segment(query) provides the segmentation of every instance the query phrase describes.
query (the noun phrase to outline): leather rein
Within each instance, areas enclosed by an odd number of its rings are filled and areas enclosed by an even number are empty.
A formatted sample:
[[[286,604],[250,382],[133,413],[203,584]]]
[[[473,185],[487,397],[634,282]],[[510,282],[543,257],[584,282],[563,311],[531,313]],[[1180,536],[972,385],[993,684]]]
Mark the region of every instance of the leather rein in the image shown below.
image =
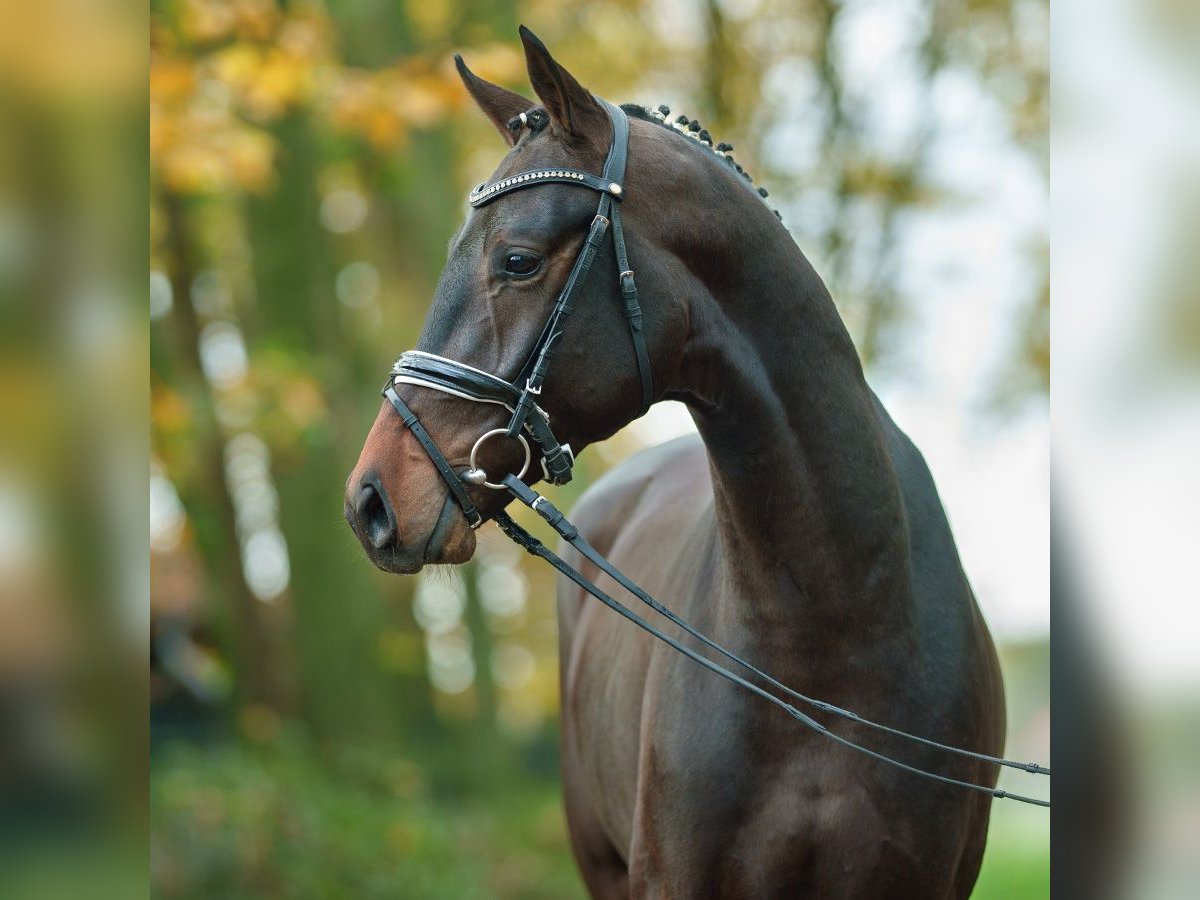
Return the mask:
[[[549,415],[537,404],[555,348],[605,235],[611,233],[618,270],[617,278],[634,349],[641,385],[639,417],[653,402],[653,382],[634,274],[629,265],[620,214],[630,126],[623,109],[597,97],[612,124],[613,140],[600,176],[568,168],[547,168],[523,172],[473,189],[468,200],[475,209],[517,190],[544,184],[574,184],[600,193],[600,201],[586,239],[528,359],[513,382],[445,357],[414,350],[400,355],[382,392],[429,456],[473,529],[485,520],[469,496],[468,485],[503,490],[538,514],[572,547],[646,605],[710,649],[776,691],[817,710],[941,751],[1035,774],[1050,776],[1050,769],[1034,763],[1018,762],[944,744],[866,719],[853,712],[797,692],[709,638],[653,598],[599,554],[555,506],[523,481],[532,461],[531,441],[538,448],[542,476],[556,486],[571,481],[574,455],[569,445],[558,442],[551,428]],[[517,523],[504,510],[492,516],[504,534],[531,554],[539,557],[600,602],[702,667],[775,705],[812,730],[848,748],[911,773],[960,788],[1049,808],[1050,802],[927,771],[863,746],[837,733],[782,698],[671,637],[608,594]],[[473,445],[467,469],[457,473],[413,412],[396,393],[397,384],[411,384],[476,402],[502,405],[512,413],[507,427],[486,431]],[[520,471],[492,483],[477,463],[478,451],[489,439],[502,435],[515,439],[524,447],[524,462]]]

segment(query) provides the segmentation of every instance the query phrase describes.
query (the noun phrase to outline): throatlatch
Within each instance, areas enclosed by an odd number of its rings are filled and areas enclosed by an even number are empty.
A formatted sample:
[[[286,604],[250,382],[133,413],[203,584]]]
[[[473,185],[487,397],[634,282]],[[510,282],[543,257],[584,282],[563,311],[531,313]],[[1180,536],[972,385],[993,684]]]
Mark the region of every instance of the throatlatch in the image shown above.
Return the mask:
[[[596,97],[610,117],[614,138],[601,176],[564,168],[527,171],[475,189],[468,200],[476,208],[517,190],[540,184],[569,184],[600,192],[599,206],[581,250],[531,354],[513,383],[451,359],[422,351],[406,351],[395,364],[383,392],[436,466],[473,529],[485,521],[469,495],[471,485],[506,491],[534,511],[583,556],[661,616],[771,688],[820,711],[942,751],[1035,774],[1050,776],[1050,769],[1034,763],[1022,763],[947,745],[863,718],[853,712],[797,692],[709,638],[653,598],[599,554],[556,507],[522,480],[531,462],[530,440],[539,448],[542,474],[552,484],[565,484],[571,479],[574,453],[554,437],[548,414],[537,404],[553,354],[579,290],[611,225],[621,295],[633,342],[641,384],[640,417],[653,401],[652,373],[642,331],[642,318],[633,271],[629,267],[619,209],[628,143],[628,124],[624,110]],[[920,769],[847,739],[776,695],[674,639],[609,595],[501,511],[492,518],[507,536],[530,553],[541,558],[600,602],[702,667],[777,706],[809,728],[846,747],[914,774],[952,786],[1049,808],[1049,802]],[[483,433],[472,448],[469,468],[457,473],[394,386],[408,383],[472,401],[502,405],[512,413],[508,426]],[[485,441],[503,434],[520,441],[526,454],[522,470],[492,483],[475,459]]]

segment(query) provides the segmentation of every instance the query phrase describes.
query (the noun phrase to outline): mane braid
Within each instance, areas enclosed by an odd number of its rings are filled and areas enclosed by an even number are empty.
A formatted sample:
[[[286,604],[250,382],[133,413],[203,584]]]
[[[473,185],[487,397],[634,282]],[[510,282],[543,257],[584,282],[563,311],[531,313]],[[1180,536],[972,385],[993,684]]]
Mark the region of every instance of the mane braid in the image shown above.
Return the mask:
[[[535,107],[511,118],[506,124],[507,129],[514,133],[518,133],[524,128],[528,128],[532,134],[536,134],[545,128],[549,121],[548,115],[543,107]]]
[[[651,110],[639,104],[627,103],[620,105],[627,115],[645,121],[658,124],[706,148],[715,155],[720,157],[748,183],[764,201],[768,196],[768,191],[761,187],[755,188],[751,175],[736,162],[732,154],[733,145],[725,142],[717,143],[714,148],[714,138],[697,120],[681,115],[671,121],[669,106],[661,105]],[[777,209],[771,209],[782,222],[782,217]]]

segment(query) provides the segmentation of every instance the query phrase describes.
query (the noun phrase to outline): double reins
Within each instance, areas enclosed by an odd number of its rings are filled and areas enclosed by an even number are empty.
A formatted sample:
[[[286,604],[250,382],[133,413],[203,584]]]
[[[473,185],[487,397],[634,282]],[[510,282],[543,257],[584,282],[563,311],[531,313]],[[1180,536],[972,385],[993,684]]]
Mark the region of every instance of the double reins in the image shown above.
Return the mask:
[[[452,359],[421,351],[406,351],[395,364],[383,392],[432,461],[473,529],[485,520],[469,496],[468,485],[505,491],[538,514],[561,538],[648,607],[733,664],[779,692],[822,712],[940,751],[1048,777],[1051,769],[1037,764],[1013,761],[941,743],[872,721],[853,712],[797,692],[709,638],[647,593],[595,550],[561,511],[522,480],[531,464],[530,439],[539,449],[543,476],[554,485],[570,481],[575,457],[569,445],[560,443],[551,431],[549,415],[537,404],[555,348],[574,305],[575,295],[588,274],[607,232],[612,235],[622,299],[633,342],[641,386],[640,417],[653,400],[652,374],[642,331],[642,318],[633,271],[629,267],[620,214],[628,141],[628,122],[623,109],[596,97],[610,118],[614,137],[601,176],[565,168],[532,170],[477,187],[468,200],[476,208],[514,191],[539,184],[558,183],[579,185],[601,193],[599,205],[583,246],[529,358],[513,383]],[[960,788],[1048,808],[1049,802],[924,770],[845,738],[770,691],[672,637],[604,591],[521,526],[504,510],[492,516],[503,533],[526,551],[542,559],[601,603],[702,667],[773,704],[809,728],[843,746],[910,773]],[[457,473],[415,414],[396,393],[397,384],[412,384],[476,402],[502,405],[512,413],[508,425],[484,433],[472,447],[468,469]],[[526,456],[519,472],[506,475],[499,483],[490,482],[476,461],[480,448],[490,439],[501,434],[519,440]]]

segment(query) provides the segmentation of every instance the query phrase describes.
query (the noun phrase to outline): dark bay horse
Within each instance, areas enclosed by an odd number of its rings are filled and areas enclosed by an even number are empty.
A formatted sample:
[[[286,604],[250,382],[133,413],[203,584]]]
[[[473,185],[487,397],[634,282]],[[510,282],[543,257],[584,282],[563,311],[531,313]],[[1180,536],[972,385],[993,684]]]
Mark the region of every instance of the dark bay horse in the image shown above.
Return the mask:
[[[977,608],[928,468],[868,387],[855,349],[822,282],[771,210],[724,157],[632,109],[622,211],[632,264],[636,267],[656,399],[677,399],[688,405],[700,434],[645,451],[609,473],[587,492],[571,516],[591,543],[644,588],[716,640],[799,690],[913,733],[989,754],[999,754],[1006,729],[1002,685],[993,643]],[[564,789],[572,846],[590,892],[597,897],[777,897],[948,898],[969,896],[981,865],[992,798],[934,783],[850,752],[676,654],[564,581],[559,594]],[[455,236],[418,346],[512,380],[520,372],[577,255],[595,211],[594,193],[547,183],[471,211]],[[431,458],[385,402],[347,484],[346,515],[373,563],[389,571],[411,574],[427,563],[461,563],[474,552],[475,535]],[[594,276],[583,288],[554,357],[541,404],[575,452],[614,433],[640,413],[638,373],[615,278]],[[523,28],[529,77],[540,104],[482,80],[458,63],[468,90],[511,148],[493,179],[544,166],[598,172],[614,133],[598,102]],[[476,437],[505,423],[505,410],[404,384],[398,390],[454,467],[465,467]],[[827,722],[839,733],[918,767],[994,786],[994,764],[936,753],[847,722]],[[520,467],[515,441],[489,441],[487,472]],[[471,498],[485,516],[497,515],[510,496],[471,486]],[[613,583],[577,555],[563,555],[612,592]],[[611,246],[596,257],[596,271],[616,272]]]

